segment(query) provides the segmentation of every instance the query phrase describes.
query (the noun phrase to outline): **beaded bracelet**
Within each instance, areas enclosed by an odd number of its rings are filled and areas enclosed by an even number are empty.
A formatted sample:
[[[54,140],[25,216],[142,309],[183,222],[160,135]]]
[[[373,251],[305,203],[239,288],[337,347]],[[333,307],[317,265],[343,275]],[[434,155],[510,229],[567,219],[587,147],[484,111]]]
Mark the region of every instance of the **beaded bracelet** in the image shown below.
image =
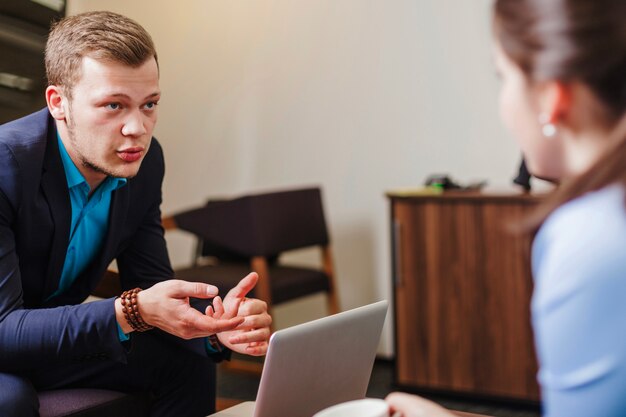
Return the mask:
[[[141,290],[141,288],[134,288],[134,289],[123,292],[121,296],[122,311],[126,320],[132,328],[136,331],[142,332],[153,329],[154,327],[147,324],[143,319],[140,314],[137,302],[137,295]]]

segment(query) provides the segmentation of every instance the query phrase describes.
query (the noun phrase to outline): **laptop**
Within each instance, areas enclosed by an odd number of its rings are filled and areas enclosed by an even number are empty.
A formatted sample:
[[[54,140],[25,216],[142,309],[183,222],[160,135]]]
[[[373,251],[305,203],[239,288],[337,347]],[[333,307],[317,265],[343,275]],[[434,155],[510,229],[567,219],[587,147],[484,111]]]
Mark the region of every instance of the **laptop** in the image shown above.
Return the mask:
[[[300,417],[310,417],[317,412],[332,405],[351,400],[364,398],[367,390],[383,325],[388,307],[387,300],[375,303],[275,332],[271,337],[257,395],[255,402],[245,402],[209,417],[275,417],[279,416]]]

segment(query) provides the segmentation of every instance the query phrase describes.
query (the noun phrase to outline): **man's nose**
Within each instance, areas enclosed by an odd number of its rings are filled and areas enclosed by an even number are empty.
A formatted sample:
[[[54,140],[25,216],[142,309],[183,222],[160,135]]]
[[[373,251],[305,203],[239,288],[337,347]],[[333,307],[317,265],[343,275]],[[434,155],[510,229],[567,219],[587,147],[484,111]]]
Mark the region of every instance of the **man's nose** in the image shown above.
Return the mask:
[[[129,115],[126,119],[122,128],[122,135],[127,136],[136,137],[144,135],[147,132],[144,121],[144,117],[139,111],[135,111]]]

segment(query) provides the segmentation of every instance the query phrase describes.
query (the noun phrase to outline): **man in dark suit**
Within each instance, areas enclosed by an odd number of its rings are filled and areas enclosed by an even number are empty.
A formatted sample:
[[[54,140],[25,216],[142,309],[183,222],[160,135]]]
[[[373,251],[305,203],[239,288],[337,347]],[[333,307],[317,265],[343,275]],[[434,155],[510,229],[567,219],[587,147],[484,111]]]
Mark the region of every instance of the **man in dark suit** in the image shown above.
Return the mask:
[[[160,93],[157,58],[151,38],[138,23],[114,13],[96,12],[66,18],[53,27],[46,47],[47,109],[0,127],[0,416],[38,416],[37,390],[66,387],[93,387],[151,394],[153,415],[207,416],[214,409],[214,360],[221,360],[229,350],[261,356],[266,352],[271,320],[264,302],[244,297],[257,281],[256,273],[248,275],[221,300],[214,285],[174,280],[160,222],[161,185],[164,173],[162,149],[152,136]],[[122,297],[81,304],[116,258],[123,288],[127,290]],[[190,306],[190,298],[205,300],[205,308],[199,310]]]

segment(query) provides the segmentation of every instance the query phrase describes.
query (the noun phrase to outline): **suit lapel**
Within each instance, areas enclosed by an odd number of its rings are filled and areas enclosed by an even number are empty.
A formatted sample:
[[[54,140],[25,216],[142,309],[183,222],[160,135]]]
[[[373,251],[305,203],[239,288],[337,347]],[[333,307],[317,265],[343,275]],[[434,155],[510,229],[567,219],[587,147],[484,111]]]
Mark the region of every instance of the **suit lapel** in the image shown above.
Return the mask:
[[[71,223],[71,206],[65,174],[59,152],[54,121],[50,118],[47,139],[47,145],[44,160],[44,170],[41,181],[41,187],[44,195],[49,205],[50,212],[54,223],[54,230],[50,255],[46,276],[44,295],[44,299],[50,296],[58,287],[69,242],[69,235]]]

